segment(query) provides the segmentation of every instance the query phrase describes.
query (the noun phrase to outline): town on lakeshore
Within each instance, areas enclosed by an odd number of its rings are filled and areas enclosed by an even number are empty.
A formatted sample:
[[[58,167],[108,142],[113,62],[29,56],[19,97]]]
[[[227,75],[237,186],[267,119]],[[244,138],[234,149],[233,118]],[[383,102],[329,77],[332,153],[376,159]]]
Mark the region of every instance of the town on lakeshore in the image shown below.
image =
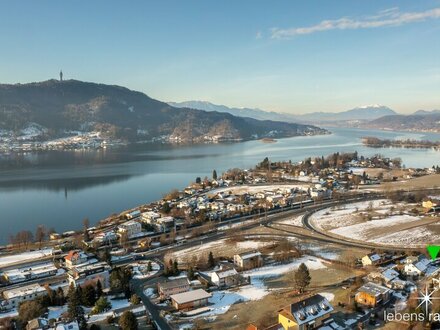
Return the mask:
[[[425,304],[421,295],[425,289],[432,298],[440,298],[440,258],[425,250],[426,244],[440,244],[440,169],[438,165],[427,168],[405,168],[399,158],[390,159],[380,155],[366,157],[355,153],[333,153],[325,157],[307,158],[300,162],[263,160],[250,169],[232,169],[220,174],[213,169],[211,177],[198,177],[184,189],[171,191],[160,200],[128,210],[102,220],[93,226],[84,218],[82,230],[59,233],[42,225],[34,230],[23,230],[11,236],[10,243],[0,249],[0,327],[35,329],[89,329],[110,328],[116,324],[129,330],[132,323],[143,329],[366,329],[393,324],[400,326],[434,321],[424,317],[417,320],[413,315],[431,315],[440,310],[440,304],[434,299]]]

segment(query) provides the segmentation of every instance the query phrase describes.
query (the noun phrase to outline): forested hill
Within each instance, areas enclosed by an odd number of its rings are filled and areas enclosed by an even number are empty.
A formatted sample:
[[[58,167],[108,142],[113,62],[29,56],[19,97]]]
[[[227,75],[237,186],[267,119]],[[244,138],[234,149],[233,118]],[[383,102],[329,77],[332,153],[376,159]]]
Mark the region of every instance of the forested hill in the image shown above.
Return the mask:
[[[279,137],[320,134],[327,132],[315,126],[272,121],[261,121],[249,118],[237,117],[227,113],[209,112],[186,108],[175,108],[163,102],[151,98],[143,93],[130,90],[124,87],[71,80],[63,81],[49,80],[42,82],[10,85],[6,84],[0,85],[0,129],[8,131],[19,131],[31,125],[44,129],[46,138],[60,136],[67,131],[99,131],[108,135],[133,141],[165,136],[184,141],[197,141],[217,136],[222,140],[250,139],[268,136]]]

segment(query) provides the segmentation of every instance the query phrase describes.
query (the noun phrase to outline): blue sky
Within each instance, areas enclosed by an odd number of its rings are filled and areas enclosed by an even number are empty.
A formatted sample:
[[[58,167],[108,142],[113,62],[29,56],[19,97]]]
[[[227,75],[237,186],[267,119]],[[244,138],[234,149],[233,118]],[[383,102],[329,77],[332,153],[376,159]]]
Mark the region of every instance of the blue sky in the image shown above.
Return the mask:
[[[257,107],[268,110],[296,113],[316,111],[340,111],[366,104],[383,104],[403,113],[424,109],[440,109],[440,1],[200,1],[23,1],[0,1],[0,83],[22,83],[56,78],[61,67],[66,78],[122,85],[145,93],[152,97],[165,101],[204,100],[219,104],[242,107]]]

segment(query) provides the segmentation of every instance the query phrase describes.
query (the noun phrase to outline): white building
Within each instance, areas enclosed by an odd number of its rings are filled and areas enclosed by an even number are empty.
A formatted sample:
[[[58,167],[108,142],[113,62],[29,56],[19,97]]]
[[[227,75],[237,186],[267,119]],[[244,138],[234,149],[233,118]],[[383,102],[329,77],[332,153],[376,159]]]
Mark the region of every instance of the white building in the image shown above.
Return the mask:
[[[39,278],[47,277],[52,276],[57,274],[57,269],[53,263],[45,263],[43,264],[39,264],[17,269],[6,270],[2,274],[5,280],[12,284],[17,283],[23,282]]]
[[[366,255],[362,258],[362,262],[363,266],[368,266],[375,265],[379,263],[380,263],[381,259],[380,255],[379,255],[376,253],[371,253],[367,255]]]
[[[97,262],[99,263],[89,264],[71,269],[68,273],[69,284],[73,284],[75,286],[83,286],[84,284],[91,283],[95,284],[100,281],[103,289],[108,288],[110,284],[109,282],[110,276],[110,272],[111,268],[107,263],[103,262]]]
[[[88,262],[87,261],[88,259],[87,253],[86,255],[83,251],[75,250],[71,250],[73,251],[69,251],[68,255],[65,257],[65,261],[66,267],[70,269],[77,265]]]
[[[150,224],[154,222],[156,220],[162,216],[158,213],[153,211],[149,211],[147,212],[143,212],[141,216],[142,221],[143,221]]]
[[[165,216],[167,217],[162,217],[158,219],[157,219],[155,224],[157,228],[158,231],[163,232],[168,232],[174,229],[175,224],[175,220],[174,218],[170,216]]]
[[[128,234],[126,235],[130,238],[139,235],[142,231],[142,227],[140,223],[136,221],[132,220],[118,226],[118,232],[122,234]]]
[[[422,258],[417,261],[410,263],[406,263],[404,267],[404,271],[405,275],[410,276],[420,276],[424,273],[425,273],[428,268],[430,262],[427,258]]]
[[[3,296],[5,300],[4,305],[6,309],[10,309],[17,308],[21,302],[26,301],[33,300],[40,296],[47,295],[47,290],[43,287],[38,284],[33,284],[31,285],[25,286],[13,289],[3,291]]]
[[[240,280],[240,277],[238,273],[235,268],[230,268],[232,269],[228,269],[216,271],[211,274],[211,282],[220,287],[226,287],[233,286],[239,284]]]

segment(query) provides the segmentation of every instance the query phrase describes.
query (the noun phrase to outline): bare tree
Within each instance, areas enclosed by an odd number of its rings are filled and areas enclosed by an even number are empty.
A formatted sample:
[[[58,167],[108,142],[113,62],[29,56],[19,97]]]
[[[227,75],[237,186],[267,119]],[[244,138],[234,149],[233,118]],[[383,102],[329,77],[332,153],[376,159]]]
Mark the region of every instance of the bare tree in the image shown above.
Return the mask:
[[[35,240],[39,243],[39,249],[41,249],[42,243],[45,239],[47,234],[46,228],[42,225],[39,225],[36,230],[35,236]]]

